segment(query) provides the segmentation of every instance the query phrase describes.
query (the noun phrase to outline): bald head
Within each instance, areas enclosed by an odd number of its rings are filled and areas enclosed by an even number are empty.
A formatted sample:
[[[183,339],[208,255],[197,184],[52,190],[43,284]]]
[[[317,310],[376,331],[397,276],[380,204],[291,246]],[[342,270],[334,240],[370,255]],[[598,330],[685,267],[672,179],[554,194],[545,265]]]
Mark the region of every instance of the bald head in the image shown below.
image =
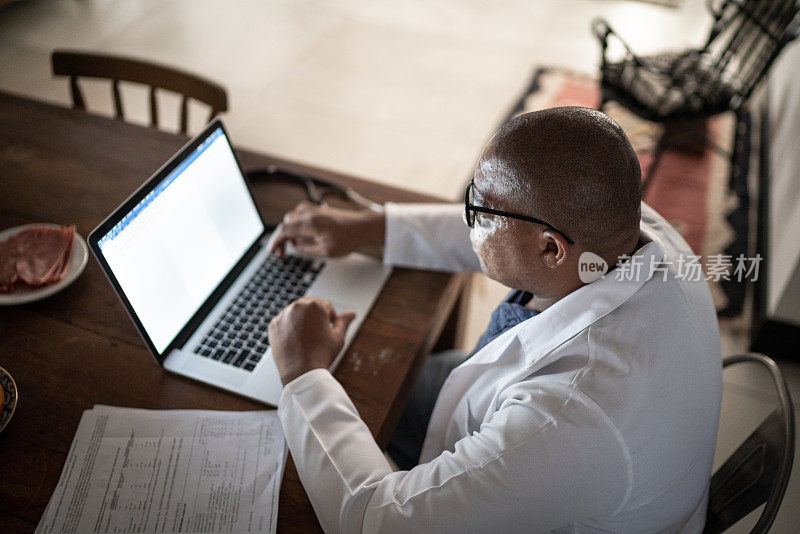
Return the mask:
[[[641,173],[637,157],[622,129],[606,115],[593,109],[577,107],[559,107],[520,115],[505,124],[492,139],[483,154],[477,172],[496,195],[522,213],[545,220],[579,244],[599,253],[614,252],[638,234],[640,217]]]

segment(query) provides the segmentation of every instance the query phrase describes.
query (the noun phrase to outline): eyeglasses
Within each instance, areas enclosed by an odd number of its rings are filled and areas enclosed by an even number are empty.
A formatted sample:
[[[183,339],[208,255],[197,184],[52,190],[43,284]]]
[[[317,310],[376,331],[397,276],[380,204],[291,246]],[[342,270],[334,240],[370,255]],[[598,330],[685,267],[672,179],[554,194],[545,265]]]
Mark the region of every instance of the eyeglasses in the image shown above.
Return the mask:
[[[465,193],[465,221],[468,227],[474,227],[475,221],[475,213],[477,212],[502,216],[534,223],[542,225],[553,231],[557,232],[563,236],[569,244],[574,244],[574,241],[565,234],[543,220],[527,216],[484,207],[473,204],[473,198],[474,180],[472,180],[467,187]]]

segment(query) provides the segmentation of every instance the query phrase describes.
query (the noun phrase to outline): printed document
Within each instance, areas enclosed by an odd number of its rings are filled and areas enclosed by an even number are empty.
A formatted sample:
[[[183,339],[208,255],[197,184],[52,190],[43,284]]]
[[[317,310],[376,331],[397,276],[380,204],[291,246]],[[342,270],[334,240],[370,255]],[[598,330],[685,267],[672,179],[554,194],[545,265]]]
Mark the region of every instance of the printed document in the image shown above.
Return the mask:
[[[99,406],[84,412],[59,481],[35,533],[168,533],[175,532],[272,533],[276,531],[278,498],[286,457],[286,444],[276,411],[234,412],[187,410],[157,411]]]

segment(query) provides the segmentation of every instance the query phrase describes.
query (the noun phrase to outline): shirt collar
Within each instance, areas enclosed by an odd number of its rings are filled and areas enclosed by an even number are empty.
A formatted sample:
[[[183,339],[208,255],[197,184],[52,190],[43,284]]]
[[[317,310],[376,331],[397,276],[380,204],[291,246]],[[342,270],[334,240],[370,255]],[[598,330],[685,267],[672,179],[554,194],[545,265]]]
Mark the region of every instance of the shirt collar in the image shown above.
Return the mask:
[[[658,236],[643,225],[642,234],[649,242],[636,251],[630,259],[621,263],[603,277],[574,291],[537,315],[519,324],[494,341],[497,342],[506,336],[517,336],[524,350],[526,361],[530,364],[539,360],[554,349],[575,336],[603,317],[619,307],[632,296],[648,281],[652,278],[655,270],[665,257],[665,248]],[[466,362],[465,365],[484,364],[496,361],[504,351],[490,343]]]

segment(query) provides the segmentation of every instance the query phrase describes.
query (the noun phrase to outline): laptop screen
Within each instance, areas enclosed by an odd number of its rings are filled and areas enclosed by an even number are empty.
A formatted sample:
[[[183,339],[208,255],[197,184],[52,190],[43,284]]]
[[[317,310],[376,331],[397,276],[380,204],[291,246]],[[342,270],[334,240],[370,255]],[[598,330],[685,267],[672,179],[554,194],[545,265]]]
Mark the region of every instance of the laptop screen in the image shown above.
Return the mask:
[[[105,259],[158,352],[162,353],[265,229],[222,128],[217,128],[151,191],[97,241]]]

